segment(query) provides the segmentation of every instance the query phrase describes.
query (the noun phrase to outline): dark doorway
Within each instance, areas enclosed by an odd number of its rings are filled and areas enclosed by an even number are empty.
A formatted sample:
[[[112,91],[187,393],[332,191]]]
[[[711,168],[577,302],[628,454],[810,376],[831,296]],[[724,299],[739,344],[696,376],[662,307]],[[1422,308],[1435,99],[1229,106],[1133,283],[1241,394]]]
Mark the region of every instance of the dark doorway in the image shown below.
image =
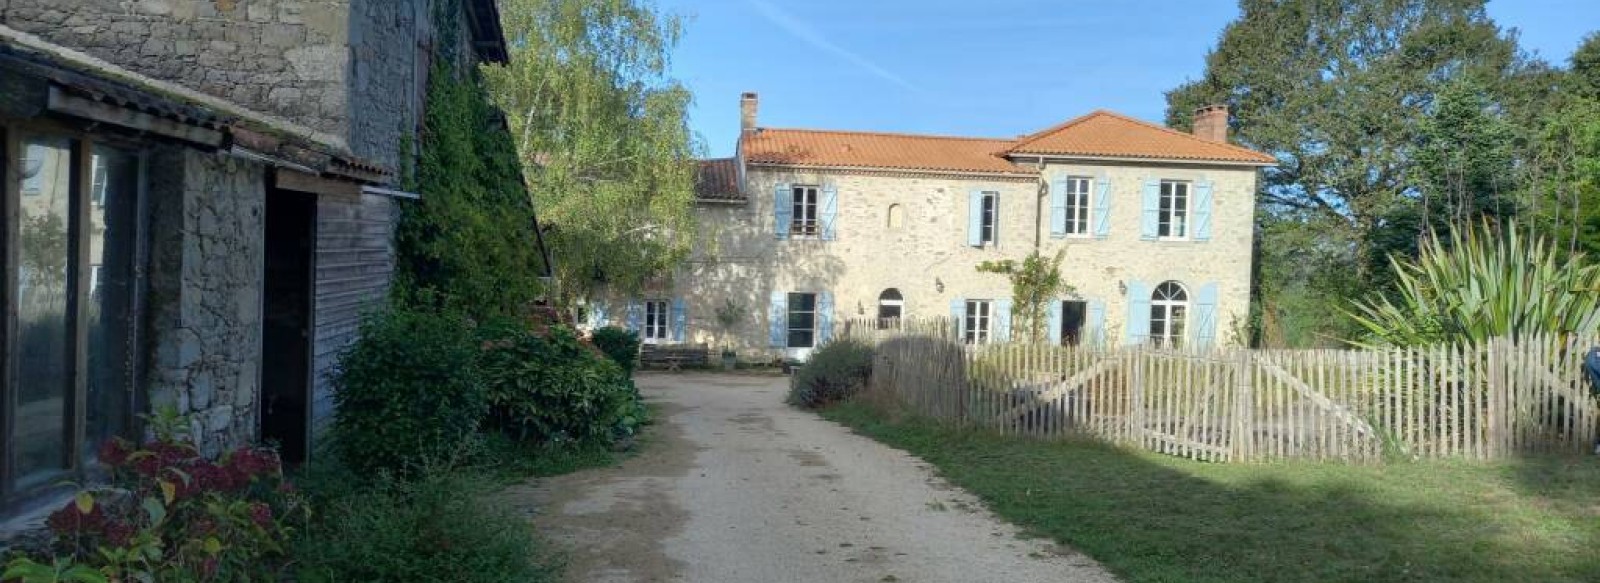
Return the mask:
[[[1063,345],[1076,346],[1080,343],[1086,316],[1086,302],[1080,301],[1063,301],[1061,307],[1061,326],[1060,337]]]
[[[263,310],[262,390],[260,394],[261,436],[263,441],[278,445],[285,463],[298,465],[306,460],[309,438],[309,405],[311,401],[311,357],[313,330],[313,261],[316,207],[315,195],[285,190],[269,189],[266,199]]]

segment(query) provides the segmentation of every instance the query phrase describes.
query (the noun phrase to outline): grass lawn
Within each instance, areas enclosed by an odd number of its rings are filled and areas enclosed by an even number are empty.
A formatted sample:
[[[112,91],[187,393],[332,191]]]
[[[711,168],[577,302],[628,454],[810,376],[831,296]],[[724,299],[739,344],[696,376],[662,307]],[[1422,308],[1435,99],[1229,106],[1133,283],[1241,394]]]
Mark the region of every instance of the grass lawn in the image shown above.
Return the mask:
[[[929,421],[892,417],[861,404],[849,403],[826,410],[823,415],[934,464],[947,479],[983,498],[995,513],[1037,535],[1047,536],[1085,552],[1129,582],[1318,582],[1343,581],[1600,582],[1600,459],[1532,458],[1492,465],[1438,462],[1359,466],[1288,463],[1257,465],[1205,464],[1081,441],[1047,442],[955,429]]]

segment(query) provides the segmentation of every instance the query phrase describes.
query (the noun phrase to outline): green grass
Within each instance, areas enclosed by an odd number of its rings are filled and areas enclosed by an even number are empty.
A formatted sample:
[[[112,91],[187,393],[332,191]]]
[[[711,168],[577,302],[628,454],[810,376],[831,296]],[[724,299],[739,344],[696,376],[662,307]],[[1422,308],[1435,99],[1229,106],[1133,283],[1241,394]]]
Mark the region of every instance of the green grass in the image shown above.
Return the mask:
[[[1046,536],[1081,550],[1130,582],[1532,581],[1545,582],[1600,581],[1600,460],[1567,458],[1531,458],[1496,464],[1437,462],[1363,466],[1288,463],[1257,465],[1206,464],[1080,441],[1044,442],[955,429],[933,422],[888,415],[859,403],[846,403],[822,413],[869,436],[922,457],[951,481],[984,499],[995,513],[1036,535]]]

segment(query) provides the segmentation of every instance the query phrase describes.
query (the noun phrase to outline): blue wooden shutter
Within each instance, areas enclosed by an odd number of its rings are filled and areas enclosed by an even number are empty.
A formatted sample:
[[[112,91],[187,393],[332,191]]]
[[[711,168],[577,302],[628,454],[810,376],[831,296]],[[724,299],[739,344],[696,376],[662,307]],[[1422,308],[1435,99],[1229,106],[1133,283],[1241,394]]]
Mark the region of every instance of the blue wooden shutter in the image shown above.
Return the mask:
[[[1059,239],[1066,236],[1067,211],[1066,198],[1067,181],[1065,177],[1059,177],[1050,183],[1050,227],[1051,237]]]
[[[684,298],[677,298],[673,300],[671,308],[671,329],[672,341],[681,343],[686,341],[687,316],[686,311],[686,302]]]
[[[605,327],[608,323],[608,316],[606,306],[603,302],[594,302],[590,304],[590,320],[592,328],[598,328]]]
[[[816,310],[816,321],[817,337],[814,345],[820,346],[830,340],[833,326],[834,306],[833,298],[830,292],[823,291],[817,295]]]
[[[625,321],[626,328],[631,331],[639,332],[643,330],[644,312],[645,312],[643,304],[637,300],[631,300],[626,308]]]
[[[1193,239],[1197,241],[1209,241],[1211,235],[1213,188],[1213,183],[1209,181],[1204,181],[1197,184],[1194,202],[1194,226]]]
[[[1195,345],[1199,348],[1209,348],[1215,344],[1217,327],[1217,315],[1218,285],[1214,282],[1202,285],[1197,291],[1195,303]]]
[[[993,338],[999,341],[1009,341],[1011,337],[1011,330],[1013,301],[1009,298],[996,300],[992,306]]]
[[[1093,231],[1095,238],[1104,240],[1108,237],[1111,225],[1110,218],[1112,200],[1111,193],[1111,184],[1108,179],[1102,178],[1095,183],[1097,190],[1095,194],[1093,220]]]
[[[793,210],[792,192],[789,184],[781,183],[775,185],[774,196],[774,210],[775,232],[777,240],[787,240],[791,229]]]
[[[983,192],[979,190],[969,191],[969,210],[967,234],[968,246],[979,247],[983,246],[982,235],[982,214]]]
[[[838,211],[838,188],[832,184],[824,186],[821,192],[821,196],[819,217],[821,222],[821,239],[829,241],[836,240],[837,236],[836,227],[836,219]]]
[[[1157,240],[1159,231],[1160,182],[1156,180],[1149,180],[1144,183],[1142,194],[1141,240]]]
[[[1089,300],[1087,307],[1087,327],[1089,331],[1089,341],[1092,346],[1100,347],[1105,345],[1106,337],[1105,325],[1106,315],[1106,307],[1103,301],[1097,300]]]
[[[1048,313],[1047,330],[1049,341],[1052,345],[1060,345],[1062,340],[1061,334],[1062,320],[1062,302],[1058,299],[1052,299],[1048,308]]]
[[[1132,345],[1143,344],[1148,340],[1150,319],[1151,303],[1150,289],[1141,281],[1130,281],[1127,285],[1128,289],[1127,296],[1128,307],[1127,320],[1125,327],[1125,343]]]
[[[769,345],[774,348],[785,348],[787,344],[787,293],[775,290],[771,295],[769,307]]]
[[[963,342],[965,335],[965,300],[962,298],[951,299],[950,308],[951,317],[954,322],[954,328],[957,335],[956,342]]]

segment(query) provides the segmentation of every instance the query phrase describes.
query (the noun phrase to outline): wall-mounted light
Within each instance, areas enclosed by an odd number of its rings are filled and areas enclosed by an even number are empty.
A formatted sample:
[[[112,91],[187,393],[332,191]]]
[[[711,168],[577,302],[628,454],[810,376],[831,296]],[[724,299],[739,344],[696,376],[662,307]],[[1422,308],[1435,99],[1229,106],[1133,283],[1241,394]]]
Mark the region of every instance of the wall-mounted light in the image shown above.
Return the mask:
[[[1118,280],[1117,284],[1118,288],[1120,294],[1126,294],[1127,290],[1126,286],[1123,280]]]
[[[945,285],[940,279],[936,277],[935,282],[936,289],[939,293],[943,293],[945,289]]]

